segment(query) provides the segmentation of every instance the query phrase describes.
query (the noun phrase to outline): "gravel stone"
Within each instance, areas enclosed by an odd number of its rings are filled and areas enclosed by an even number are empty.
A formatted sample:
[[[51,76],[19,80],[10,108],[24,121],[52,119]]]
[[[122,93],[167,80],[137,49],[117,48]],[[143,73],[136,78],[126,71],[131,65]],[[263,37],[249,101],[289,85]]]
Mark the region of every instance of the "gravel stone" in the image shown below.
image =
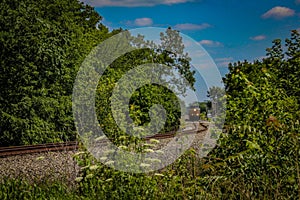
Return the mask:
[[[76,177],[80,176],[80,168],[72,157],[78,151],[62,151],[60,152],[50,152],[30,154],[16,155],[14,156],[0,157],[0,181],[4,179],[17,179],[15,178],[26,180],[30,183],[36,183],[51,182],[56,181],[63,182],[67,185],[74,186]],[[193,144],[192,146],[196,151],[199,150],[204,138],[207,133],[207,129],[200,125]],[[155,150],[160,149],[172,140],[169,138],[167,139],[160,139],[159,143],[152,147]]]
[[[16,178],[25,180],[31,183],[37,183],[58,181],[66,183],[68,185],[73,185],[75,179],[79,173],[79,168],[76,163],[73,159],[72,155],[77,152],[73,151],[66,151],[62,152],[50,152],[18,155],[5,157],[0,158],[0,180],[4,179],[16,179]]]

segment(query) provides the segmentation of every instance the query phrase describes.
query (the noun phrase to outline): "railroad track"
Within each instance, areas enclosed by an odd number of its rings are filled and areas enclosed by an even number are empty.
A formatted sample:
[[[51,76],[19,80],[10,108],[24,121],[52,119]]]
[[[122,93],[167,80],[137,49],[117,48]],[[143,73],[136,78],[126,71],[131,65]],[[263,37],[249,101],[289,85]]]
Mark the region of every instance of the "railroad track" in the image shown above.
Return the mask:
[[[74,151],[79,149],[79,142],[77,141],[69,141],[71,142],[56,143],[52,143],[33,145],[18,146],[4,147],[0,147],[0,157],[12,156],[16,155],[29,154],[38,153],[58,151]],[[145,140],[155,139],[159,140],[171,138],[175,136],[176,133],[177,132],[173,131],[168,133],[152,135],[154,136],[145,137]],[[199,125],[195,125],[195,122],[194,125],[194,129],[187,130],[183,130],[181,133],[185,135],[198,133],[196,132],[200,131],[199,129]],[[103,143],[107,142],[107,140],[101,140],[97,142]],[[201,125],[205,128],[203,129],[206,130],[208,126],[204,124]]]
[[[29,154],[46,152],[61,151],[70,151],[77,150],[79,147],[79,145],[77,141],[69,141],[71,142],[56,143],[52,143],[33,145],[18,146],[6,147],[0,147],[0,157],[11,156],[16,155]]]

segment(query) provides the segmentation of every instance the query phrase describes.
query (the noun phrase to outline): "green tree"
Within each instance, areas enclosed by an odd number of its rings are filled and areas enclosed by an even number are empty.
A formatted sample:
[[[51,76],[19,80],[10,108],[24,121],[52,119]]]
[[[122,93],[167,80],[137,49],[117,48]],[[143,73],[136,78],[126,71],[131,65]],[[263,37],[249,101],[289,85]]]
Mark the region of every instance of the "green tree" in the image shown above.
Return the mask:
[[[128,106],[130,111],[130,116],[133,120],[136,126],[148,125],[151,120],[149,113],[151,107],[155,104],[159,104],[163,106],[166,111],[167,115],[166,123],[162,131],[163,132],[175,130],[179,127],[181,114],[180,105],[182,104],[176,95],[185,94],[187,84],[192,87],[195,81],[189,63],[190,59],[184,52],[184,47],[182,43],[182,39],[178,32],[169,28],[165,33],[161,33],[161,45],[157,45],[150,41],[145,41],[143,36],[133,37],[129,35],[125,37],[130,38],[128,44],[110,44],[110,47],[116,45],[120,48],[124,45],[125,48],[138,47],[143,47],[136,50],[134,50],[118,58],[109,66],[101,77],[98,84],[96,105],[98,118],[105,133],[112,137],[119,138],[120,135],[124,135],[115,123],[112,112],[109,108],[112,100],[111,97],[113,90],[117,85],[117,82],[130,70],[140,65],[151,63],[155,63],[159,66],[164,65],[163,70],[159,73],[156,66],[151,71],[141,70],[141,75],[134,77],[137,81],[150,74],[159,74],[158,81],[163,85],[153,84],[147,84],[137,90],[132,94],[125,90],[121,91],[124,97],[130,97],[130,101]],[[174,93],[162,84],[169,82],[175,86],[178,93]],[[188,84],[178,79],[174,74],[174,70],[178,72],[188,80]],[[118,115],[125,120],[127,116],[123,115],[124,111],[120,110]],[[162,79],[165,74],[173,78],[166,80]],[[134,82],[135,80],[132,79],[127,82]],[[183,87],[176,87],[179,85],[183,85]],[[170,41],[174,41],[173,45]]]
[[[29,0],[11,1],[5,0],[0,3],[0,24],[1,28],[0,37],[0,57],[1,55],[0,73],[0,145],[10,145],[31,144],[47,142],[53,142],[69,140],[74,140],[76,136],[72,117],[71,106],[71,98],[73,83],[78,69],[85,56],[96,43],[108,37],[109,37],[108,29],[102,25],[97,25],[101,17],[94,10],[93,8],[75,0],[68,0],[64,1],[54,0],[39,0],[35,1]]]

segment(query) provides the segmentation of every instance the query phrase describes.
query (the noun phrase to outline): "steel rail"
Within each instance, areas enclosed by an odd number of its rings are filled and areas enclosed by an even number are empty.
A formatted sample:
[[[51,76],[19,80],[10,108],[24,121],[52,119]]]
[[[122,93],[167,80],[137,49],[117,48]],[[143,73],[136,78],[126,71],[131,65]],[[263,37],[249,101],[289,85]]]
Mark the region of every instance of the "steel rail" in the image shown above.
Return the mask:
[[[34,145],[16,146],[4,147],[0,147],[0,157],[28,154],[38,153],[60,151],[74,151],[79,149],[79,142],[77,141],[69,141],[71,142],[54,143],[50,143]],[[160,140],[164,139],[173,138],[177,133],[176,131],[172,131],[167,133],[162,134],[158,134],[151,136],[146,137],[143,139],[148,140],[155,139]],[[207,126],[206,126],[202,124],[200,122],[198,126],[194,124],[195,128],[191,130],[181,131],[180,132],[180,136],[191,134],[195,134],[199,132],[207,130]],[[199,125],[202,125],[204,128],[204,130],[199,130]],[[104,143],[108,141],[104,139],[105,140],[97,141],[100,143]]]
[[[71,141],[69,142],[56,143],[52,143],[33,145],[18,146],[4,147],[0,147],[0,157],[4,157],[9,156],[26,154],[41,153],[45,152],[62,151],[73,151],[78,149],[79,147],[79,145],[77,141]]]

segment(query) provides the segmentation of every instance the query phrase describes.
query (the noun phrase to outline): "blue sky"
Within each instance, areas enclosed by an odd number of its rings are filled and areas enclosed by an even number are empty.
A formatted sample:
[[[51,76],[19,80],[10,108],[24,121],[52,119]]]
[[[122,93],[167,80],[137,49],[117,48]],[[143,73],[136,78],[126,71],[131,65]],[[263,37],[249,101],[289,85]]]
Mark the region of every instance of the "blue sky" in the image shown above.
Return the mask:
[[[103,23],[112,29],[121,27],[125,29],[130,29],[151,26],[164,28],[171,27],[180,31],[197,41],[208,51],[220,70],[222,75],[227,71],[226,69],[229,62],[248,59],[247,60],[251,61],[262,58],[265,54],[265,48],[272,46],[271,41],[277,38],[286,39],[290,34],[290,30],[296,29],[300,29],[300,0],[252,0],[254,1],[236,0],[83,0],[87,3],[96,7],[96,9],[104,18]]]

